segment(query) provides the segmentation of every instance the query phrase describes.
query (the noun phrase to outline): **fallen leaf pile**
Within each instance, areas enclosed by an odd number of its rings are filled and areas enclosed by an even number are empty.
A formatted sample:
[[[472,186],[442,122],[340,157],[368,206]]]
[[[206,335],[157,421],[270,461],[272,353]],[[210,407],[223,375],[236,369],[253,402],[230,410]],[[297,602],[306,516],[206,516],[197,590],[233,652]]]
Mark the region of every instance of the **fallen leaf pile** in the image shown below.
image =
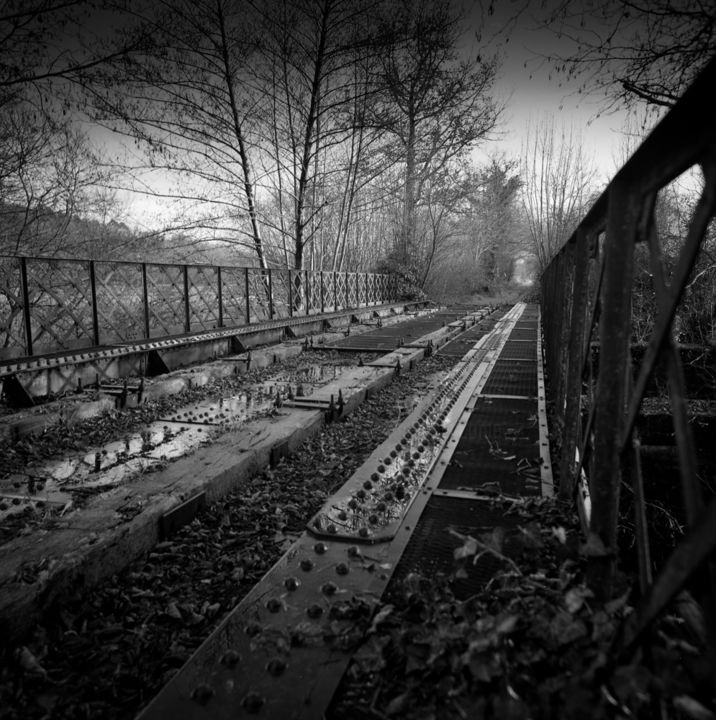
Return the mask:
[[[498,501],[507,514],[518,514],[526,540],[511,557],[504,556],[500,539],[487,532],[483,538],[461,537],[463,545],[455,550],[455,574],[429,579],[413,573],[390,587],[363,644],[357,651],[328,712],[329,719],[488,720],[647,718],[713,719],[714,691],[701,644],[704,636],[680,606],[684,604],[699,617],[701,611],[685,592],[656,630],[647,651],[619,661],[609,651],[623,620],[633,612],[630,589],[622,576],[621,595],[600,607],[584,583],[584,555],[580,552],[576,517],[554,500]],[[473,596],[459,601],[453,593],[451,580],[469,573],[474,560],[485,551],[502,556],[502,568]]]

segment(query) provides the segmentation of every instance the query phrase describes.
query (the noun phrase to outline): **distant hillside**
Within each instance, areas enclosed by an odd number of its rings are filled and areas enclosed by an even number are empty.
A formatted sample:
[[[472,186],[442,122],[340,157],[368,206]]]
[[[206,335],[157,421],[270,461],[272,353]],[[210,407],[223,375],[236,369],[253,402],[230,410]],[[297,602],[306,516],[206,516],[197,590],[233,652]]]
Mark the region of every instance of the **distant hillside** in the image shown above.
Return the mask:
[[[46,256],[72,258],[89,258],[97,260],[118,260],[144,262],[189,262],[230,265],[253,265],[253,257],[243,249],[222,241],[198,241],[186,233],[176,232],[141,234],[134,231],[124,223],[112,219],[104,223],[92,218],[64,214],[39,205],[31,210],[19,205],[0,202],[0,255]]]
[[[147,249],[145,243],[126,224],[112,220],[106,223],[76,215],[63,213],[38,205],[29,209],[19,205],[0,202],[0,254],[49,255],[61,257],[85,257],[113,259],[127,259]]]

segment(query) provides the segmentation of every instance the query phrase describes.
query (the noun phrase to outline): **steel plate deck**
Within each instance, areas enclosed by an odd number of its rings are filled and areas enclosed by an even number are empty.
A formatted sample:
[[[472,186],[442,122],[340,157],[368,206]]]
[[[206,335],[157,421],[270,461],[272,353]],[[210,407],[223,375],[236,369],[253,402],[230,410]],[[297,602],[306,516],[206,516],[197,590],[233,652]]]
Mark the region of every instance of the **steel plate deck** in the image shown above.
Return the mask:
[[[351,544],[333,537],[321,540],[306,532],[218,628],[143,713],[141,718],[233,718],[255,716],[278,718],[321,718],[351,656],[342,648],[356,639],[351,633],[357,614],[370,614],[384,590],[411,533],[456,444],[455,431],[464,428],[470,411],[466,408],[454,418],[455,427],[442,442],[442,451],[433,458],[432,469],[406,509],[393,540],[376,544]],[[405,438],[407,430],[429,429],[442,387],[426,399],[357,472],[358,482],[378,471],[375,463]],[[452,373],[459,388],[470,366],[482,380],[498,354],[514,319],[507,319],[491,338],[482,338],[479,351],[484,351],[484,361],[458,364]],[[465,385],[458,395],[469,400],[471,389]],[[330,508],[342,491],[325,504]]]
[[[369,617],[415,535],[425,508],[444,492],[438,487],[464,436],[470,437],[470,420],[475,404],[497,402],[479,398],[512,329],[525,308],[519,304],[499,322],[493,332],[481,338],[451,372],[452,387],[440,384],[323,508],[324,517],[341,511],[346,498],[377,504],[385,501],[387,469],[399,458],[406,461],[405,453],[415,433],[424,450],[414,449],[421,456],[430,456],[422,482],[416,484],[400,518],[394,518],[390,539],[374,544],[378,534],[347,533],[345,527],[330,533],[322,520],[320,530],[311,522],[312,532],[326,532],[325,537],[306,532],[228,617],[141,715],[142,720],[165,718],[235,718],[253,716],[272,718],[321,718],[350,659],[348,648],[356,641],[355,622],[358,616]],[[427,518],[435,532],[442,532],[451,512],[451,521],[463,529],[488,530],[491,522],[508,523],[490,510],[488,500],[454,494],[429,508]],[[448,501],[464,503],[459,511],[446,511]],[[431,543],[420,534],[418,555]],[[438,447],[428,453],[427,438]],[[436,430],[437,421],[445,428],[444,434]],[[537,398],[528,400],[534,409]],[[535,428],[529,428],[532,441]]]
[[[467,351],[471,349],[480,338],[489,333],[494,326],[495,321],[490,315],[486,315],[478,324],[469,328],[454,339],[449,341],[439,349],[439,354],[454,357],[463,357]]]
[[[422,487],[444,445],[445,434],[462,412],[482,377],[480,365],[487,351],[473,362],[462,366],[444,380],[435,398],[426,405],[421,405],[396,429],[403,432],[399,440],[383,443],[368,460],[310,521],[308,530],[317,536],[359,542],[387,542],[394,538],[411,502]]]
[[[466,329],[487,314],[487,309],[477,310],[473,307],[456,306],[444,311],[439,311],[426,316],[417,317],[395,326],[385,326],[359,335],[349,336],[323,345],[318,349],[348,352],[383,351],[409,345],[419,338],[456,322],[455,328]]]

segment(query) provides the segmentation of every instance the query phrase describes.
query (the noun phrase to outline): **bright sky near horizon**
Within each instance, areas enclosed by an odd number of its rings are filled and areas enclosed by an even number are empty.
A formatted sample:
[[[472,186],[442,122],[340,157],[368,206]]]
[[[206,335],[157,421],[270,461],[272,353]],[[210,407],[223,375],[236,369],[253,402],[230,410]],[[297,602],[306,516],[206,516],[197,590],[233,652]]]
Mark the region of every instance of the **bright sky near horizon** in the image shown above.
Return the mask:
[[[593,158],[599,181],[606,185],[624,161],[622,147],[626,116],[624,112],[600,113],[599,99],[578,93],[578,81],[565,82],[563,77],[558,78],[544,57],[555,50],[555,45],[560,42],[553,31],[540,26],[528,7],[535,4],[524,0],[495,2],[495,14],[487,17],[483,6],[488,4],[479,0],[467,0],[470,4],[470,27],[465,37],[465,45],[475,53],[481,51],[486,37],[494,37],[488,48],[500,53],[502,61],[495,87],[497,97],[506,103],[504,119],[496,140],[485,144],[477,154],[478,158],[485,157],[497,151],[504,152],[508,157],[519,158],[529,122],[552,114],[557,125],[573,126],[580,134],[587,156]],[[519,8],[523,10],[512,26],[509,32],[494,39],[507,22],[509,17]],[[478,42],[476,35],[482,25],[482,39]]]

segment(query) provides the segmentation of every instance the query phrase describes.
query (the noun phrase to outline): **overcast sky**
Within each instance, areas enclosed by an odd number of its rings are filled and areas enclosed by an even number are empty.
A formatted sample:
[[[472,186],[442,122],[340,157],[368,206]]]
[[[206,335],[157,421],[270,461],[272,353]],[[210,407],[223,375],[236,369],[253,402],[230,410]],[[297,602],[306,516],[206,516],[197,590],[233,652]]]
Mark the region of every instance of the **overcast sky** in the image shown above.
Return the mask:
[[[583,144],[588,155],[593,158],[601,180],[606,184],[620,165],[622,134],[626,118],[622,111],[599,116],[600,107],[598,98],[578,94],[576,81],[559,86],[564,78],[555,76],[552,67],[543,58],[554,51],[559,43],[555,33],[545,28],[540,28],[532,10],[538,3],[527,0],[496,0],[494,15],[488,16],[484,9],[488,3],[477,0],[467,1],[470,14],[469,28],[465,36],[465,43],[474,53],[485,46],[486,35],[491,40],[487,47],[501,54],[502,64],[496,86],[496,94],[506,102],[505,120],[502,127],[501,139],[484,147],[478,157],[498,150],[518,159],[529,120],[552,114],[557,123],[571,124],[582,133]],[[509,31],[501,32],[516,15],[520,11],[516,20],[509,25]],[[478,43],[476,33],[481,26],[483,35]],[[562,41],[560,48],[567,48],[567,41]]]

